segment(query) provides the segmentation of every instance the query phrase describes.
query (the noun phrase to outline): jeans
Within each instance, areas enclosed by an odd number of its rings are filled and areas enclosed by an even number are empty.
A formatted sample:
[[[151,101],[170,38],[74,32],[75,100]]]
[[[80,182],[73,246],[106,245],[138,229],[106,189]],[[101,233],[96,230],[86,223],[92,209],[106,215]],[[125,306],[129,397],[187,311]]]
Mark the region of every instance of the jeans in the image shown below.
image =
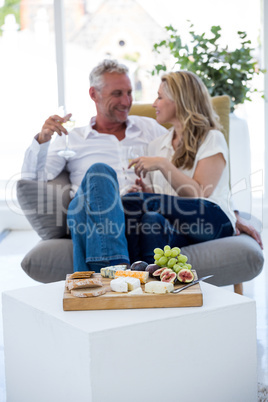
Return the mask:
[[[67,219],[73,242],[73,259],[74,271],[84,271],[90,269],[98,272],[102,266],[113,265],[143,260],[149,263],[153,262],[153,251],[155,247],[162,247],[167,244],[180,247],[196,243],[232,235],[234,230],[228,218],[218,205],[202,199],[188,199],[160,194],[138,193],[133,193],[123,196],[121,201],[119,193],[119,187],[115,171],[107,165],[102,163],[96,163],[89,168],[74,198],[69,205]]]
[[[128,249],[125,234],[125,227],[124,214],[119,192],[119,187],[115,171],[107,165],[100,163],[96,163],[91,166],[86,173],[78,190],[75,196],[69,205],[67,216],[67,221],[73,242],[73,263],[74,271],[80,271],[93,270],[98,273],[101,267],[123,263],[129,263]]]
[[[125,215],[126,231],[130,260],[132,262],[140,259],[150,263],[154,263],[153,250],[157,247],[162,248],[167,244],[173,247],[181,247],[233,235],[233,227],[228,217],[221,209],[218,205],[207,200],[195,198],[184,198],[162,194],[140,193],[131,193],[124,196],[122,199]]]

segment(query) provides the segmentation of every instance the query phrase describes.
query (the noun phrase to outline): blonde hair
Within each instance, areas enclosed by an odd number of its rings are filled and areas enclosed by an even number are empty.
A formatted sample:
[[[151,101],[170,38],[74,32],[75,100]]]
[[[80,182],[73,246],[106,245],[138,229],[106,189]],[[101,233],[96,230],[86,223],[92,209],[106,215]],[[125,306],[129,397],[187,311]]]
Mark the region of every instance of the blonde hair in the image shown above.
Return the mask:
[[[209,130],[214,129],[220,129],[219,118],[213,109],[210,96],[206,87],[199,77],[193,73],[188,71],[179,71],[166,74],[162,77],[163,88],[169,99],[175,102],[176,110],[176,116],[182,125],[182,140],[175,151],[171,162],[177,167],[182,167],[188,169],[192,169],[197,152],[200,145],[205,138]]]

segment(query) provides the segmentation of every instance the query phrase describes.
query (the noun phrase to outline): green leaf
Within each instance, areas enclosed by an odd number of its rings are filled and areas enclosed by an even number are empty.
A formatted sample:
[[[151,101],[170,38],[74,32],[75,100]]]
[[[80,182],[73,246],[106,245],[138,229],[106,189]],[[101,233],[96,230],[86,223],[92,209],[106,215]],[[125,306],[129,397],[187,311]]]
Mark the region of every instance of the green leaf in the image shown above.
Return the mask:
[[[188,20],[190,39],[189,43],[184,44],[181,37],[175,28],[171,25],[165,27],[169,38],[154,45],[153,50],[159,54],[164,53],[166,60],[166,52],[170,51],[170,57],[169,64],[195,73],[202,79],[212,96],[225,94],[229,95],[231,99],[232,107],[237,104],[242,103],[254,92],[260,92],[256,88],[252,88],[251,82],[254,76],[265,73],[266,70],[258,68],[258,64],[252,55],[251,41],[247,37],[246,31],[237,31],[240,41],[240,47],[234,50],[229,50],[228,45],[223,46],[219,44],[221,36],[221,28],[219,25],[210,27],[211,34],[201,33],[196,32],[193,24]],[[160,64],[154,67],[152,74],[154,75],[167,69],[165,65]]]

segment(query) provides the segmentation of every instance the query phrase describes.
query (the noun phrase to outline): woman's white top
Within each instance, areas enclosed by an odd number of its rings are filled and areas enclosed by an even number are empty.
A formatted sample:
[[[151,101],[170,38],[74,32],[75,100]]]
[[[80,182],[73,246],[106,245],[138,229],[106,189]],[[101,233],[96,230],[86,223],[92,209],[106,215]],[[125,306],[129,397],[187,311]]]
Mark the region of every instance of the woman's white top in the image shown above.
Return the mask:
[[[221,153],[225,159],[226,163],[220,179],[212,194],[206,199],[220,206],[230,220],[235,230],[236,219],[232,209],[231,198],[231,194],[229,186],[229,164],[228,147],[223,134],[217,130],[210,130],[198,150],[196,156],[192,169],[177,168],[188,177],[193,178],[198,162],[202,159]],[[171,162],[174,152],[172,144],[174,129],[173,127],[167,134],[157,138],[150,143],[148,147],[148,156],[158,156],[168,158]],[[179,196],[160,171],[156,169],[156,171],[149,172],[149,178],[153,186],[154,192],[157,193],[166,194],[174,196]]]

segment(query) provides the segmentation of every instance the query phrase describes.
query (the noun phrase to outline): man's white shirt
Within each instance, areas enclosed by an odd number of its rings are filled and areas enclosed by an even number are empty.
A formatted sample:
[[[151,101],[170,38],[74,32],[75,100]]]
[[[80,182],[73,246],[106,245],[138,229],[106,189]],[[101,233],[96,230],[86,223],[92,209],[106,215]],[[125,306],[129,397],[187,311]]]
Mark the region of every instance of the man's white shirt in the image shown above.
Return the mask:
[[[128,162],[125,156],[124,148],[131,146],[143,146],[146,154],[146,147],[151,141],[167,132],[165,128],[158,124],[154,119],[138,116],[129,116],[127,120],[126,135],[124,139],[120,142],[113,134],[99,133],[93,128],[95,124],[95,117],[92,118],[90,124],[84,127],[76,128],[69,133],[69,147],[75,151],[76,155],[67,161],[58,155],[59,151],[65,148],[65,135],[60,136],[56,134],[55,138],[48,142],[39,144],[36,138],[33,139],[32,143],[26,152],[22,168],[22,179],[46,181],[54,179],[65,169],[70,173],[70,179],[72,186],[72,195],[75,193],[89,167],[95,163],[103,162],[110,166],[116,171],[118,179],[120,190],[134,183],[137,176],[135,176],[134,169],[127,169]]]

